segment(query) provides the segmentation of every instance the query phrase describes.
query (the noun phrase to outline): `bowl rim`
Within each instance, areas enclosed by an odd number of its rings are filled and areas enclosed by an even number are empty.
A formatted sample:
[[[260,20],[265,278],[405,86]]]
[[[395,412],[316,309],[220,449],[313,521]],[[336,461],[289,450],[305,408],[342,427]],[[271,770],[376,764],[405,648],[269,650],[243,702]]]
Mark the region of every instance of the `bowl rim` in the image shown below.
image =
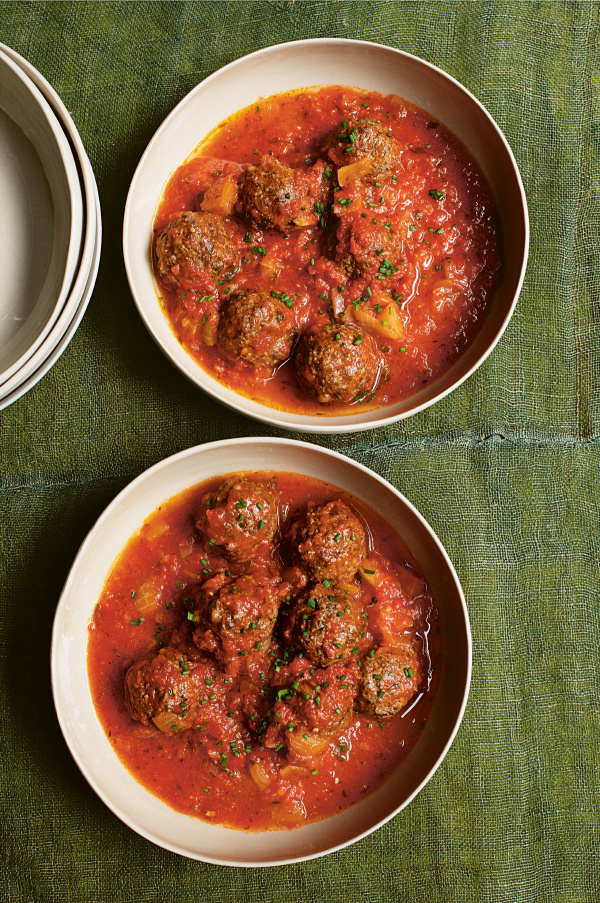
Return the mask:
[[[460,581],[446,550],[433,529],[424,517],[408,499],[388,481],[363,464],[336,451],[295,439],[260,436],[219,440],[185,449],[160,461],[143,471],[123,488],[102,512],[84,539],[75,556],[59,598],[53,622],[50,653],[51,684],[55,711],[64,740],[78,768],[90,786],[110,810],[133,831],[158,846],[191,859],[217,865],[251,868],[272,867],[307,861],[331,854],[347,847],[373,833],[397,815],[413,800],[435,774],[449,750],[461,725],[469,695],[472,673],[472,637],[468,610]],[[424,529],[446,565],[459,601],[464,620],[466,648],[466,672],[462,695],[453,726],[439,754],[427,774],[402,803],[380,821],[349,839],[315,852],[267,861],[243,861],[201,854],[187,850],[154,835],[136,822],[119,803],[110,798],[98,784],[85,761],[81,760],[72,740],[66,718],[63,714],[63,703],[58,690],[58,677],[61,648],[60,623],[64,608],[75,583],[80,560],[91,547],[104,524],[138,487],[162,471],[198,454],[216,453],[224,446],[249,446],[266,444],[295,449],[303,449],[348,465],[373,478],[395,496]],[[127,770],[121,761],[121,767]]]
[[[30,359],[19,371],[20,381],[8,391],[3,391],[4,387],[0,385],[0,411],[4,410],[28,393],[51,369],[66,349],[78,328],[89,303],[95,286],[100,262],[102,241],[101,234],[100,205],[96,187],[95,191],[96,197],[92,202],[97,212],[97,222],[91,226],[95,237],[94,244],[90,249],[91,259],[88,270],[81,269],[73,286],[72,291],[66,306],[40,349],[44,351],[43,358],[32,363]]]
[[[60,158],[64,187],[68,188],[69,196],[65,208],[69,214],[68,238],[60,264],[61,280],[52,308],[48,302],[48,311],[33,340],[12,363],[0,372],[0,387],[17,373],[39,349],[49,335],[69,298],[76,275],[81,263],[84,247],[84,200],[77,159],[63,126],[51,104],[23,66],[0,46],[0,65],[21,83],[26,92],[30,95],[40,121],[44,121]],[[30,139],[50,188],[54,210],[53,228],[56,228],[57,205],[56,198],[58,187],[55,180],[49,181],[47,173],[47,162]],[[32,312],[44,292],[48,293],[48,277],[56,265],[57,245],[55,237],[53,250],[46,280],[34,305]],[[16,122],[17,127],[22,130],[20,123]]]
[[[57,92],[46,78],[34,67],[32,63],[15,50],[0,41],[0,51],[21,69],[24,74],[29,78],[44,97],[53,111],[75,152],[74,157],[79,169],[87,203],[86,212],[86,229],[91,229],[100,219],[99,201],[96,206],[97,187],[94,173],[90,163],[80,134],[71,115]]]
[[[511,148],[503,132],[487,109],[464,85],[443,69],[415,55],[382,43],[343,38],[320,37],[274,44],[242,56],[219,68],[203,79],[183,97],[164,119],[148,143],[140,159],[130,184],[124,211],[123,232],[123,253],[126,272],[132,297],[144,324],[160,349],[186,378],[212,398],[235,411],[258,421],[289,431],[297,431],[312,434],[333,434],[357,432],[383,427],[419,413],[446,397],[466,381],[487,359],[502,337],[514,312],[523,285],[529,254],[530,230],[527,200],[518,166]],[[314,415],[299,415],[266,406],[238,394],[234,398],[222,396],[225,388],[188,355],[185,362],[177,360],[164,345],[147,312],[144,294],[137,291],[134,265],[130,253],[130,230],[137,184],[155,144],[169,128],[183,105],[189,102],[190,97],[242,64],[252,64],[269,54],[293,47],[322,47],[326,45],[362,48],[368,47],[395,54],[400,59],[406,59],[423,66],[445,79],[475,105],[497,136],[508,158],[520,199],[523,235],[523,255],[512,300],[502,320],[496,328],[492,339],[466,370],[448,386],[428,399],[399,413],[378,416],[387,408],[374,409],[372,419],[356,422],[352,421],[352,415],[327,415],[320,418]],[[281,418],[280,413],[289,413],[298,419],[292,422]],[[258,410],[247,410],[247,403],[252,403]],[[156,206],[161,198],[156,197]]]
[[[13,376],[0,383],[0,411],[9,406],[29,391],[51,368],[65,349],[77,328],[89,302],[98,272],[102,237],[102,221],[99,197],[94,173],[77,128],[57,92],[30,62],[10,47],[0,42],[0,54],[4,54],[28,76],[45,98],[63,129],[74,154],[85,201],[84,236],[79,265],[67,299],[55,323],[40,346]]]

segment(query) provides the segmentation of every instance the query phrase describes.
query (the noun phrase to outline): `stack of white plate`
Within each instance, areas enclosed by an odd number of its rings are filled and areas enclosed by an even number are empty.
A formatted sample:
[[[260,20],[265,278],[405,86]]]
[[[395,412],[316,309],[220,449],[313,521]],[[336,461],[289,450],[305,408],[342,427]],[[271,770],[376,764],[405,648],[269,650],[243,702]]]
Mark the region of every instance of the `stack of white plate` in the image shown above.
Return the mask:
[[[58,95],[35,68],[10,48],[0,44],[0,197],[3,209],[0,214],[0,410],[13,403],[35,385],[53,365],[67,346],[79,324],[89,301],[97,275],[101,244],[101,215],[97,188],[93,172],[75,125]]]

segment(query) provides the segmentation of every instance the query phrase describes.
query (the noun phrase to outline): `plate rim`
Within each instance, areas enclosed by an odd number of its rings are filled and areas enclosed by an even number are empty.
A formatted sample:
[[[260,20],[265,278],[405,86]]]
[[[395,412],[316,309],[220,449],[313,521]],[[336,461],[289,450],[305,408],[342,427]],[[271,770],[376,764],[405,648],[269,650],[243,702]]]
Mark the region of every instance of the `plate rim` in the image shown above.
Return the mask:
[[[99,267],[102,239],[102,222],[101,207],[95,175],[78,130],[69,112],[55,89],[33,64],[12,48],[0,42],[0,53],[5,55],[29,77],[53,110],[72,148],[83,192],[85,211],[85,225],[79,269],[76,273],[69,296],[54,325],[38,349],[19,369],[12,377],[0,383],[0,410],[5,409],[25,395],[55,364],[66,348],[79,325],[91,298],[97,277]]]
[[[95,287],[100,263],[102,243],[102,235],[99,198],[96,198],[97,224],[95,241],[91,251],[92,258],[86,275],[84,270],[80,270],[67,303],[60,316],[43,344],[49,343],[49,349],[37,367],[7,393],[2,395],[2,388],[0,384],[0,411],[4,410],[27,394],[54,366],[68,346],[79,326],[91,299]],[[67,308],[73,298],[79,295],[78,303],[73,305],[74,309]],[[22,369],[27,369],[27,361]]]
[[[62,280],[59,291],[49,316],[35,338],[15,361],[0,372],[0,387],[18,371],[37,351],[53,328],[68,299],[81,262],[83,250],[83,237],[84,203],[77,161],[62,125],[50,103],[29,76],[27,72],[0,47],[0,65],[5,65],[30,93],[45,119],[52,134],[63,166],[64,178],[69,190],[69,236],[65,258],[62,264]],[[46,175],[44,159],[40,156],[36,147],[32,145],[39,159],[42,169]],[[52,184],[48,182],[52,198],[56,218],[56,208]],[[21,131],[21,125],[15,123]]]

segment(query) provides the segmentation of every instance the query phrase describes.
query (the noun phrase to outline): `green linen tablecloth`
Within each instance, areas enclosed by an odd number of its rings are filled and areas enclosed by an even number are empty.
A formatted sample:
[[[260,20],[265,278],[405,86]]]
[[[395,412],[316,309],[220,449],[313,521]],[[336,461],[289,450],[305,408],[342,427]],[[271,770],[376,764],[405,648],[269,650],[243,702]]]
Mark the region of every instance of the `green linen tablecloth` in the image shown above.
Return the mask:
[[[598,901],[600,894],[598,647],[599,640],[600,280],[599,6],[590,3],[316,2],[0,3],[0,38],[34,63],[57,89],[80,130],[98,180],[104,219],[104,242],[98,282],[85,318],[64,356],[34,390],[0,415],[0,850],[0,900],[18,903],[237,900],[250,903],[521,901]],[[506,134],[520,166],[530,205],[532,248],[527,276],[517,311],[497,350],[468,382],[439,404],[410,420],[374,432],[309,440],[339,450],[382,474],[410,498],[436,530],[457,568],[471,614],[474,642],[474,676],[469,704],[458,738],[438,773],[410,806],[378,832],[342,852],[313,862],[269,870],[227,869],[186,860],[155,847],[126,828],[101,802],[81,777],[63,742],[53,710],[48,663],[51,625],[60,590],[78,546],[107,502],[138,473],[168,455],[206,440],[272,433],[267,427],[232,413],[191,386],[165,358],[146,332],[130,296],[121,255],[121,223],[128,185],[146,143],[173,106],[204,77],[243,54],[277,42],[318,36],[365,38],[415,53],[453,74],[485,104]]]

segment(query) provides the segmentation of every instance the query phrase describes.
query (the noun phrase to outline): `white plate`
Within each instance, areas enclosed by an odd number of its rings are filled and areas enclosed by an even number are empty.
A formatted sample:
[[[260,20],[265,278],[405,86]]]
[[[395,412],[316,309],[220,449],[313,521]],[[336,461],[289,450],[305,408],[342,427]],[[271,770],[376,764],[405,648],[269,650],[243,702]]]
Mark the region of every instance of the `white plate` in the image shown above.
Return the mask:
[[[7,395],[2,394],[3,387],[0,386],[0,411],[8,407],[32,389],[51,368],[63,353],[76,331],[84,314],[94,289],[101,253],[101,230],[99,201],[96,196],[96,206],[97,228],[92,229],[95,237],[90,267],[87,273],[81,268],[74,286],[69,301],[44,344],[44,358],[34,370],[29,365],[29,361],[19,372],[22,381]]]
[[[123,490],[106,509],[80,548],[59,601],[54,624],[51,655],[52,685],[59,723],[75,761],[94,790],[126,825],[160,846],[191,858],[225,865],[246,866],[278,865],[318,857],[342,848],[377,829],[409,803],[435,772],[454,739],[466,705],[471,673],[471,640],[468,615],[459,581],[444,548],[420,514],[394,487],[365,467],[337,453],[293,440],[254,438],[211,443],[184,451],[148,469]],[[272,470],[300,473],[333,483],[369,504],[399,532],[423,570],[440,613],[442,660],[439,687],[431,716],[413,751],[376,792],[338,815],[292,830],[252,833],[212,825],[173,810],[139,784],[119,761],[97,717],[86,676],[88,625],[106,579],[121,550],[146,519],[163,501],[210,477],[242,470]]]
[[[131,184],[125,211],[123,243],[125,264],[132,294],[144,323],[162,350],[191,381],[215,398],[235,410],[272,425],[315,433],[337,433],[368,429],[387,424],[421,411],[455,389],[484,361],[499,340],[513,312],[525,272],[529,231],[526,200],[516,162],[502,133],[486,109],[461,84],[440,69],[412,55],[382,45],[358,41],[324,38],[277,45],[248,55],[220,69],[193,89],[163,122],[143,154]],[[486,175],[497,202],[502,227],[505,262],[504,277],[496,292],[483,326],[458,361],[445,374],[412,397],[382,409],[345,416],[306,416],[275,410],[237,394],[206,373],[185,351],[170,329],[159,302],[150,264],[150,244],[155,210],[168,179],[205,135],[230,115],[261,97],[309,85],[351,85],[385,94],[394,93],[424,109],[447,126],[465,144]]]
[[[36,69],[12,49],[0,44],[0,52],[7,56],[26,73],[50,104],[72,144],[78,164],[85,202],[84,213],[84,238],[80,266],[68,299],[58,319],[40,346],[15,374],[0,385],[0,409],[6,407],[24,394],[23,386],[30,388],[43,376],[58,358],[70,340],[84,312],[92,292],[98,269],[101,238],[101,213],[95,177],[79,134],[70,115],[56,92]],[[66,342],[61,341],[68,334]],[[60,344],[58,353],[54,353]]]
[[[101,232],[101,219],[97,187],[94,174],[79,133],[67,109],[57,93],[50,84],[35,67],[11,48],[0,42],[0,52],[11,59],[31,80],[46,99],[60,122],[69,140],[72,144],[76,161],[79,165],[81,179],[84,191],[85,212],[84,235],[84,246],[82,254],[82,267],[86,257],[88,243],[92,249],[92,254],[96,243],[96,232]]]
[[[0,226],[0,269],[11,276],[0,285],[0,384],[10,378],[37,349],[52,328],[69,294],[81,258],[83,218],[83,200],[77,167],[70,145],[53,111],[38,89],[12,60],[0,52],[0,136],[5,151],[0,157],[0,186],[2,190],[3,214]],[[38,207],[38,193],[42,200]]]

